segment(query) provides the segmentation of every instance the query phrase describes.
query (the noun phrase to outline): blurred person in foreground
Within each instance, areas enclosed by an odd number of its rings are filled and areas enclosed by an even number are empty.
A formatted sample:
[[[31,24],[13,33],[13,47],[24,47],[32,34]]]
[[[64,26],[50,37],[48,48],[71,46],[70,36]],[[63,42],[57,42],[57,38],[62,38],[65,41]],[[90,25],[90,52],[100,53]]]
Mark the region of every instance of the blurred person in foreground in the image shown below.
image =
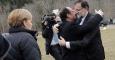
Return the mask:
[[[11,49],[11,45],[9,41],[5,39],[2,35],[2,33],[0,33],[0,60],[4,60],[4,59],[7,55],[10,49]]]
[[[8,21],[9,27],[10,25],[9,31],[10,32],[6,33],[6,37],[5,37],[11,44],[11,48],[8,53],[7,56],[3,59],[6,60],[41,60],[41,55],[39,47],[37,43],[35,35],[36,33],[36,31],[33,31],[32,28],[32,15],[28,10],[24,9],[16,9],[12,11],[8,16]]]

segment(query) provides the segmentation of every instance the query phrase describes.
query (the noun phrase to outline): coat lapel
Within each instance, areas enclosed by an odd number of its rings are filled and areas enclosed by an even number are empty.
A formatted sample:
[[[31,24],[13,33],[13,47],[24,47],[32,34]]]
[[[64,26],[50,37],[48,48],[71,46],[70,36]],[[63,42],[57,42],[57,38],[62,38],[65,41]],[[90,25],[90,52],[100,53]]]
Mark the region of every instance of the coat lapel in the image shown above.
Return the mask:
[[[92,14],[88,13],[83,23],[84,24],[88,21],[91,15]]]

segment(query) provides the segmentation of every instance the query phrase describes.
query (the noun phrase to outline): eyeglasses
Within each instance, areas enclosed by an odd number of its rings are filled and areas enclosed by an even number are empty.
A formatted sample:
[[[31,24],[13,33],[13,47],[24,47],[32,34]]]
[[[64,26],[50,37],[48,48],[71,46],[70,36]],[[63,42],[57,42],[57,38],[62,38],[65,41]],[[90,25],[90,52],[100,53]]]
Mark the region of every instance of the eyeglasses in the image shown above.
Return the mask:
[[[76,9],[76,11],[79,11],[83,9],[83,8],[79,9]]]

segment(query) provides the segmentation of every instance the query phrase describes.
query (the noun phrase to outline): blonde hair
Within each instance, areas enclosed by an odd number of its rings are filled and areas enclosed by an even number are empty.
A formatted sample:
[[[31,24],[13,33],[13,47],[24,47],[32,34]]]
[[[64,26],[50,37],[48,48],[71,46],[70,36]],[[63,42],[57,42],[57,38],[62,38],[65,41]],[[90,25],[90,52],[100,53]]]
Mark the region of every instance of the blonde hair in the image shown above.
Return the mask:
[[[17,9],[13,10],[9,15],[8,18],[8,23],[10,27],[20,27],[24,26],[23,23],[24,20],[32,20],[32,15],[28,10],[24,9]]]

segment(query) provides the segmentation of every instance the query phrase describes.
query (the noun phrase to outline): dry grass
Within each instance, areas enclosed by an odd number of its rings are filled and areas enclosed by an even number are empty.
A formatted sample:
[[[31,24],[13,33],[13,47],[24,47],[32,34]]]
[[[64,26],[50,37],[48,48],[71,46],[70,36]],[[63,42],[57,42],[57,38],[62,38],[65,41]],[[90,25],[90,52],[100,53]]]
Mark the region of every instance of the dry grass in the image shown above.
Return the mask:
[[[55,60],[51,57],[53,56],[47,55],[46,56],[45,49],[45,41],[40,34],[38,37],[38,42],[41,52],[42,56],[42,60]]]
[[[108,29],[103,31],[102,32],[102,37],[104,48],[105,48],[106,60],[115,60],[115,46],[114,48],[115,44],[115,29]]]

